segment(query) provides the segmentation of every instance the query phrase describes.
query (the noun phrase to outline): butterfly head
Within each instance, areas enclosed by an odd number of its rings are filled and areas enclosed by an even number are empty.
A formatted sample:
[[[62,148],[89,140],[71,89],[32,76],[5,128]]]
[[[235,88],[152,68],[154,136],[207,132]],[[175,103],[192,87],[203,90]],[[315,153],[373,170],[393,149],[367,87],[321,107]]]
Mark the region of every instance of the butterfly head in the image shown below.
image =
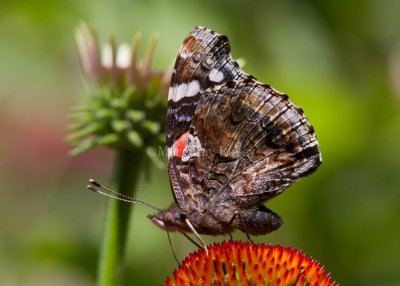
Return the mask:
[[[183,214],[181,209],[175,204],[173,204],[170,208],[164,211],[160,211],[158,214],[152,215],[148,215],[148,217],[155,225],[164,230],[170,232],[178,231],[182,232],[183,231],[187,231],[187,226],[185,222],[185,215]]]

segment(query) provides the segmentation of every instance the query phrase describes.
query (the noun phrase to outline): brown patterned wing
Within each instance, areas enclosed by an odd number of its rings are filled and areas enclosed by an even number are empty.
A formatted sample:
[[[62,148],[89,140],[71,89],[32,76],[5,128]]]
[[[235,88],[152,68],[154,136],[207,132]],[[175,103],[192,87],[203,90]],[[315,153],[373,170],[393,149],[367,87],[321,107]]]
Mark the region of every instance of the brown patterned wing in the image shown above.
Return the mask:
[[[293,182],[313,172],[321,163],[319,147],[314,131],[301,109],[292,103],[286,95],[244,73],[231,57],[229,44],[227,38],[205,28],[197,27],[185,40],[176,61],[169,94],[167,126],[167,139],[169,170],[175,200],[181,208],[186,210],[194,208],[200,211],[208,208],[211,199],[216,200],[231,201],[239,206],[254,206],[281,193]]]
[[[321,162],[319,147],[313,128],[308,121],[302,110],[291,102],[287,96],[271,87],[256,80],[252,76],[245,79],[233,80],[224,85],[210,88],[205,92],[200,101],[192,122],[193,136],[198,141],[202,151],[192,156],[190,160],[194,170],[201,174],[202,181],[197,182],[205,192],[221,198],[228,199],[241,206],[251,206],[256,205],[279,194],[293,182],[315,171]],[[191,150],[190,143],[187,148]]]
[[[182,209],[187,208],[188,201],[196,201],[196,186],[192,181],[197,179],[191,178],[188,170],[189,166],[187,161],[182,161],[183,151],[189,139],[188,135],[190,127],[192,123],[193,116],[204,91],[210,88],[223,85],[227,82],[234,80],[238,80],[247,76],[247,75],[240,71],[237,64],[232,59],[230,55],[230,47],[227,38],[208,29],[201,27],[196,27],[185,39],[176,60],[172,77],[171,82],[168,99],[167,132],[168,164],[171,183],[175,200]]]

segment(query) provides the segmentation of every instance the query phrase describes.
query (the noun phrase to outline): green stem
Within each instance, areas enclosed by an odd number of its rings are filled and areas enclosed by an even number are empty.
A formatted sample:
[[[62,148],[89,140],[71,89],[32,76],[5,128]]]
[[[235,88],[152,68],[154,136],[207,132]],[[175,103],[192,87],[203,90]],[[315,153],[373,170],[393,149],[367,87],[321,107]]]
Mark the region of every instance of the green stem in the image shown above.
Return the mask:
[[[98,268],[97,286],[114,286],[122,282],[124,252],[125,248],[129,222],[129,217],[133,204],[128,203],[115,200],[110,200],[109,202],[104,235],[99,262]],[[142,154],[138,151],[126,150],[122,150],[117,152],[116,162],[114,168],[114,176],[113,181],[117,192],[127,195],[133,196],[141,171]]]

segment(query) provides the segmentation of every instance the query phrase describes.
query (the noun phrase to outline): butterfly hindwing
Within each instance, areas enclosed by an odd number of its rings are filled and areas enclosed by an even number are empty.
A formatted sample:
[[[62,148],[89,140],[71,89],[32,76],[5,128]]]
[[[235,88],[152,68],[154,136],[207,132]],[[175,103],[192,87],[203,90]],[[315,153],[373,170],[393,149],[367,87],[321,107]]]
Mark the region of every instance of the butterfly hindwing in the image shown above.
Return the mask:
[[[314,171],[320,164],[320,156],[319,147],[313,129],[301,109],[294,105],[286,95],[253,79],[239,81],[233,84],[228,84],[223,87],[208,89],[200,102],[192,121],[193,128],[197,131],[194,135],[201,144],[202,150],[208,150],[192,156],[193,164],[203,169],[204,178],[202,186],[206,193],[212,190],[216,197],[223,195],[225,199],[230,197],[240,205],[256,205],[279,194],[293,182]]]

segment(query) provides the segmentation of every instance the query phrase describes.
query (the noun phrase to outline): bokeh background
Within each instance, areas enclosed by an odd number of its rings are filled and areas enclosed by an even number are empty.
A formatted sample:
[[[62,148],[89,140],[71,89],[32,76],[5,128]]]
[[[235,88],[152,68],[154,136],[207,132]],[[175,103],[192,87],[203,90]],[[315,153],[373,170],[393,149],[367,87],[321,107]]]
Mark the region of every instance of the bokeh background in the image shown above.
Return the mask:
[[[318,259],[341,285],[400,285],[400,129],[400,2],[395,0],[377,1],[372,0],[328,1],[307,0],[277,1],[161,1],[109,1],[99,0],[43,1],[1,0],[0,8],[0,285],[94,285],[99,247],[103,233],[107,199],[85,191],[86,180],[92,176],[104,182],[110,181],[113,153],[105,149],[94,150],[75,158],[67,157],[69,148],[65,143],[68,110],[76,104],[84,87],[73,32],[81,20],[97,24],[101,40],[105,40],[109,32],[114,31],[118,41],[130,41],[137,30],[142,32],[145,45],[152,32],[160,34],[154,66],[165,69],[171,64],[183,39],[195,25],[203,25],[229,36],[234,57],[246,59],[245,71],[287,93],[295,103],[301,106],[314,126],[321,146],[324,162],[316,173],[296,184],[279,197],[268,203],[269,207],[280,214],[286,222],[281,229],[270,235],[256,238],[256,242],[277,243],[298,248]],[[151,210],[135,205],[131,222],[126,266],[128,273],[125,285],[160,285],[176,266],[165,233],[153,226],[146,217]],[[149,183],[142,179],[136,197],[166,208],[172,200],[166,170],[155,170]],[[172,241],[178,257],[182,258],[195,248],[179,234],[172,234]],[[207,242],[225,239],[221,237],[206,237]],[[235,234],[235,238],[245,238],[240,234]]]

